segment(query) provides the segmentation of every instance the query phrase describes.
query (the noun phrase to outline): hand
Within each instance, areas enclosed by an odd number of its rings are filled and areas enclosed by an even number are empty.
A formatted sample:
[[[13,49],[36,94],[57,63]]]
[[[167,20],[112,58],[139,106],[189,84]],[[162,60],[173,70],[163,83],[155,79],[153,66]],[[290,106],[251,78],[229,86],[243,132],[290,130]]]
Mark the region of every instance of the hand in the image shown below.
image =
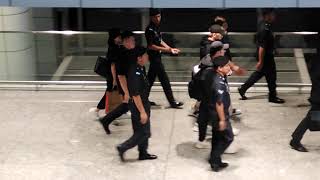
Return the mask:
[[[129,101],[129,96],[130,95],[126,94],[125,93],[123,103],[128,103]]]
[[[174,54],[179,54],[180,52],[180,50],[176,48],[171,48],[171,53]]]
[[[248,72],[246,70],[240,67],[238,69],[234,71],[236,75],[242,76],[246,74]]]
[[[223,36],[221,34],[217,33],[216,32],[213,36],[214,40],[222,40]]]
[[[259,61],[256,65],[256,68],[259,72],[262,68],[263,64],[260,62]]]
[[[227,124],[225,120],[221,120],[220,122],[219,120],[219,131],[223,131],[227,128]]]
[[[148,115],[144,112],[145,113],[140,113],[140,121],[142,124],[146,124],[148,120]]]
[[[114,90],[117,86],[117,81],[114,80],[113,83],[113,88]]]

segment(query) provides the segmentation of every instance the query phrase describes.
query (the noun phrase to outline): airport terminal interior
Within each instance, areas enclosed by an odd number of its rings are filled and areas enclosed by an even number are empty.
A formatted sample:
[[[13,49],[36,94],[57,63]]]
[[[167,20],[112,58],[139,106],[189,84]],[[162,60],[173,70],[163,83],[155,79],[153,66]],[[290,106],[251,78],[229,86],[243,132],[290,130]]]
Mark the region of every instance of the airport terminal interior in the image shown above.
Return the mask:
[[[319,61],[319,33],[320,3],[303,0],[285,1],[272,1],[271,5],[266,2],[257,5],[244,2],[240,4],[230,0],[220,0],[218,4],[206,6],[207,1],[202,1],[198,4],[191,1],[180,1],[172,5],[160,0],[150,1],[122,1],[110,3],[83,0],[81,5],[74,5],[75,0],[44,2],[32,0],[10,0],[0,2],[0,171],[0,180],[129,180],[187,180],[191,179],[206,180],[213,179],[236,180],[320,180],[318,169],[320,165],[320,131],[307,131],[301,142],[309,152],[299,152],[290,145],[291,135],[313,105],[310,99],[310,92],[319,76],[313,77],[320,69],[313,68],[314,64]],[[98,120],[108,114],[108,110],[104,109],[97,113],[92,111],[106,92],[106,79],[94,72],[98,56],[105,56],[108,50],[109,29],[114,28],[132,31],[137,45],[150,48],[145,36],[145,29],[151,20],[149,14],[152,8],[160,8],[162,17],[160,27],[162,38],[169,46],[182,50],[179,54],[162,53],[162,62],[169,79],[175,99],[185,104],[180,108],[173,108],[167,101],[161,82],[157,78],[149,96],[150,101],[156,102],[158,106],[151,106],[151,137],[149,141],[149,151],[159,157],[154,161],[139,161],[137,148],[132,148],[125,153],[126,162],[121,161],[116,147],[131,136],[133,131],[130,113],[125,113],[109,126],[112,133],[108,136]],[[205,142],[208,148],[200,148],[196,146],[198,139],[197,115],[194,113],[196,100],[189,97],[188,84],[191,80],[193,67],[199,63],[199,52],[201,38],[210,34],[209,29],[216,16],[224,17],[228,25],[228,40],[233,62],[247,71],[243,74],[234,73],[228,77],[232,107],[241,112],[232,116],[232,127],[238,131],[228,149],[234,152],[222,154],[223,160],[229,163],[229,167],[215,173],[208,162],[211,149],[211,142],[215,135],[209,125]],[[276,17],[273,27],[274,44],[276,48],[274,58],[276,63],[278,96],[286,100],[284,104],[268,103],[268,82],[263,78],[247,91],[247,100],[242,100],[237,89],[256,71],[257,57],[257,29],[264,16],[265,7],[271,8]],[[146,71],[150,69],[147,62]]]

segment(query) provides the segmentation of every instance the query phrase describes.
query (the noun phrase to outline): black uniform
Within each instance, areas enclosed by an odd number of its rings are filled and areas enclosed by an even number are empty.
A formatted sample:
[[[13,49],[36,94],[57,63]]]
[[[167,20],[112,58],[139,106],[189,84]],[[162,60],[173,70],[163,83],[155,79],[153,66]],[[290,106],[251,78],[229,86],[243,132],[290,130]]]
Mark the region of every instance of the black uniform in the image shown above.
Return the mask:
[[[117,75],[122,75],[126,77],[128,82],[128,73],[131,66],[133,66],[136,61],[137,57],[136,52],[135,54],[135,49],[129,50],[123,47],[120,50],[120,55],[118,59],[117,58],[116,67]],[[109,112],[106,116],[100,119],[100,121],[103,125],[104,129],[106,130],[107,134],[110,134],[109,125],[112,122],[117,118],[126,113],[129,111],[128,103],[121,103],[120,105],[116,107],[113,111]],[[119,86],[119,93],[123,95],[124,95],[124,92],[118,79],[117,79]]]
[[[107,73],[108,73],[106,81],[107,81],[107,87],[106,91],[108,92],[112,92],[113,90],[113,78],[112,74],[111,67],[112,64],[117,62],[119,57],[120,53],[121,46],[114,44],[110,44],[108,48],[107,54],[106,55],[108,63],[106,68],[108,69]],[[104,95],[100,101],[97,106],[98,109],[105,109],[106,95],[105,93]]]
[[[213,126],[213,130],[212,147],[210,161],[211,164],[217,164],[221,163],[221,156],[224,152],[229,146],[232,142],[234,137],[231,124],[230,121],[230,113],[229,115],[230,100],[229,87],[226,78],[217,73],[213,78],[212,93],[211,101],[210,103],[211,109],[215,110],[216,115],[217,115],[216,108],[216,104],[217,102],[221,102],[224,106],[224,111],[226,119],[227,127],[224,131],[220,131],[219,128],[219,121],[214,122]]]
[[[275,51],[274,42],[274,38],[273,33],[271,28],[271,24],[267,23],[268,22],[263,22],[258,30],[257,35],[257,60],[258,58],[258,52],[260,47],[264,48],[265,50],[263,65],[262,69],[251,74],[251,75],[247,81],[243,84],[239,90],[240,91],[245,93],[246,91],[264,76],[265,76],[266,80],[268,84],[269,94],[269,99],[276,98],[277,94],[276,89],[276,81],[277,79],[276,66],[274,58],[274,49]]]
[[[308,130],[312,124],[310,124],[311,118],[311,114],[313,111],[317,111],[320,112],[320,64],[319,59],[315,59],[311,61],[311,76],[312,86],[311,95],[309,99],[309,100],[311,104],[311,108],[304,119],[302,121],[295,130],[293,134],[292,135],[292,140],[296,143],[300,143],[301,139],[302,139],[304,134],[305,134],[306,130]]]
[[[145,68],[139,65],[135,65],[130,68],[128,79],[128,85],[130,96],[140,96],[145,110],[149,118],[146,124],[142,124],[140,121],[140,113],[133,100],[131,99],[129,103],[129,107],[131,112],[132,124],[134,133],[133,136],[119,146],[120,150],[123,152],[134,147],[138,144],[138,149],[141,156],[146,155],[148,146],[148,140],[151,136],[150,127],[150,104],[148,98],[148,93],[149,85],[147,77],[146,78]]]
[[[162,86],[165,93],[166,97],[170,104],[173,104],[175,101],[168,76],[165,70],[165,68],[161,60],[161,52],[149,49],[148,52],[150,63],[148,74],[148,79],[150,87],[149,90],[150,93],[151,87],[152,87],[157,76]],[[145,31],[145,34],[148,45],[154,45],[161,46],[162,37],[160,31],[159,27],[152,22],[150,22]]]

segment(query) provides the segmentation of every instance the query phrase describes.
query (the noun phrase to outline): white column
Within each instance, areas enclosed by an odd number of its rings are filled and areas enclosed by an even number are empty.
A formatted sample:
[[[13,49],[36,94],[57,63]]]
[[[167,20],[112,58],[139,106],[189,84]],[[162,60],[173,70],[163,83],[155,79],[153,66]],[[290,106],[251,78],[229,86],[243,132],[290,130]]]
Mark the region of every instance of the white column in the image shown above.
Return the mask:
[[[34,37],[32,33],[12,33],[8,32],[6,33],[0,33],[0,80],[34,80],[34,76],[36,73]],[[32,12],[30,8],[4,7],[0,7],[0,31],[31,31],[33,27],[32,24]]]

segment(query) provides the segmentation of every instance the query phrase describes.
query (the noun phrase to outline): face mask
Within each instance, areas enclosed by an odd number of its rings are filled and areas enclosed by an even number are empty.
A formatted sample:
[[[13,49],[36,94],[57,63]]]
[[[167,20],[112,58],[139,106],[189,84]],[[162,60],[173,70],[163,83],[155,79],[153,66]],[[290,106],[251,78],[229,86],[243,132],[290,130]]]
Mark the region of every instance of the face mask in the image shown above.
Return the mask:
[[[231,76],[233,72],[231,69],[227,74],[227,76]]]

